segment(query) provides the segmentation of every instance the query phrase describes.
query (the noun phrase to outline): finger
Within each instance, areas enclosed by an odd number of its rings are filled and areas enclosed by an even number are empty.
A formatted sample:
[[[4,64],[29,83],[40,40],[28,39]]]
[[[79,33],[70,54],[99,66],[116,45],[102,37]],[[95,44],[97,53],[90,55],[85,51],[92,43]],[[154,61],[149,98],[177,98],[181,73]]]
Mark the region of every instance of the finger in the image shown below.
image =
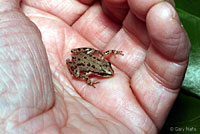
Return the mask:
[[[146,23],[145,23],[138,18],[130,11],[129,12],[124,21],[123,22],[124,29],[126,29],[130,34],[131,35],[137,37],[138,39],[142,44],[141,43],[142,47],[143,47],[147,49],[149,47],[150,41],[148,33],[146,27]]]
[[[128,0],[128,3],[132,12],[139,18],[144,21],[145,21],[147,13],[151,7],[152,7],[162,1],[165,1],[163,0]],[[173,0],[166,0],[169,2],[174,5],[174,4]]]
[[[85,4],[90,5],[96,1],[94,0],[78,0],[82,3]]]
[[[123,23],[122,22],[127,14],[127,13],[129,9],[128,5],[126,0],[102,0],[102,7],[104,11],[104,13],[105,13],[113,20],[119,23]]]
[[[165,2],[160,4],[154,8],[148,13],[147,20],[147,26],[149,34],[153,43],[153,45],[158,51],[162,53],[162,54],[166,59],[173,60],[179,62],[187,60],[189,55],[189,47],[188,43],[189,41],[183,27],[181,26],[180,21],[176,12],[173,7],[169,4]],[[161,7],[165,8],[163,10],[159,10],[159,8],[163,8]],[[160,13],[156,13],[157,10],[161,12]]]
[[[20,0],[15,0],[11,2],[5,0],[1,0],[0,3],[2,5],[3,5],[5,6],[1,6],[0,10],[0,14],[1,13],[12,10],[13,9],[19,9],[19,4]]]
[[[97,2],[86,11],[82,17],[73,24],[73,28],[77,30],[80,34],[93,44],[93,45],[101,50],[103,50],[103,49],[116,33],[119,30],[120,26],[116,24],[105,15],[101,8],[100,3]]]
[[[177,14],[175,10],[171,5],[166,2],[163,2],[153,6],[149,11],[146,20],[148,32],[152,41],[152,44],[148,50],[146,55],[145,64],[141,66],[139,70],[133,75],[132,80],[132,85],[134,92],[138,98],[145,110],[150,116],[158,127],[161,128],[177,95],[181,85],[187,65],[189,56],[190,44],[186,34],[183,28],[180,24]]]
[[[174,8],[175,6],[175,4],[174,0],[165,0],[165,1],[170,3]]]
[[[40,33],[32,22],[26,18],[19,8],[19,0],[6,1],[8,0],[1,0],[0,5],[5,5],[0,7],[0,58],[0,76],[4,76],[0,78],[1,87],[0,90],[0,110],[2,114],[0,116],[1,119],[10,119],[8,120],[0,121],[2,125],[2,123],[10,123],[14,126],[18,125],[15,129],[22,123],[36,115],[50,108],[53,104],[53,95],[51,76],[45,49],[41,41]],[[18,118],[21,113],[25,114],[23,118]],[[41,101],[38,102],[41,98],[46,98]],[[6,126],[9,124],[5,124],[2,126]],[[36,107],[36,109],[33,108]]]
[[[84,2],[84,4],[76,0],[59,0],[61,1],[53,0],[42,0],[38,1],[24,0],[23,2],[28,6],[47,12],[50,14],[54,15],[65,21],[68,25],[71,25],[87,10],[88,6],[87,4],[93,3],[92,2],[92,0],[88,0]]]

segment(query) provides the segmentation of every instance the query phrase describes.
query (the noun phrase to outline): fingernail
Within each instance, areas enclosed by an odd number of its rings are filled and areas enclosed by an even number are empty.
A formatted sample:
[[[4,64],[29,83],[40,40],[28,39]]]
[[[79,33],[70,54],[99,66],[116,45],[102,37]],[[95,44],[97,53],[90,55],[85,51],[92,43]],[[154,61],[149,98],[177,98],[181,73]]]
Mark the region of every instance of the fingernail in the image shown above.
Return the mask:
[[[169,3],[175,8],[175,4],[174,0],[164,0]]]
[[[173,16],[169,19],[172,20],[176,20],[176,22],[180,24],[181,25],[182,25],[178,15],[174,7],[168,2],[166,2],[166,5],[170,11],[172,15]]]

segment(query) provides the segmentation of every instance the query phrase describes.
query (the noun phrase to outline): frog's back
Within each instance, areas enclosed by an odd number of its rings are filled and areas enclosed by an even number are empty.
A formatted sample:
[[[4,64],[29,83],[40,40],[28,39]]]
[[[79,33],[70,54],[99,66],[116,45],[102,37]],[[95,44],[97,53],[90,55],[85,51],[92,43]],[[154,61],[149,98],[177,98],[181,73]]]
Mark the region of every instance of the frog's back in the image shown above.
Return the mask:
[[[72,59],[75,64],[76,62],[76,65],[82,73],[83,72],[97,72],[101,71],[101,66],[106,62],[108,61],[103,60],[98,57],[94,55],[83,53],[77,53],[77,54],[72,56]]]

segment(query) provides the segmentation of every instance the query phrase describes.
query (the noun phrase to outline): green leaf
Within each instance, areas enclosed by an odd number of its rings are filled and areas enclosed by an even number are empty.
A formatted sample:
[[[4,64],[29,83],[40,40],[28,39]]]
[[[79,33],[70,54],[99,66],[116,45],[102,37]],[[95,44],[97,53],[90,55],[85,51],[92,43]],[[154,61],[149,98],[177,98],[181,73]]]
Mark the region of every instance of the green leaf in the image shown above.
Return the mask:
[[[193,14],[195,16],[200,17],[200,7],[199,9],[200,4],[200,0],[175,0],[176,7],[185,11],[186,12],[190,13],[188,14]]]
[[[170,113],[165,125],[162,130],[161,133],[164,134],[199,134],[200,132],[200,110],[199,105],[200,107],[200,99],[193,96],[185,92],[181,92],[178,97]]]
[[[182,23],[187,32],[191,42],[192,48],[191,46],[191,51],[190,55],[189,64],[182,87],[183,89],[195,94],[198,96],[200,96],[200,17],[196,16],[184,11],[181,9],[177,8],[178,13]]]

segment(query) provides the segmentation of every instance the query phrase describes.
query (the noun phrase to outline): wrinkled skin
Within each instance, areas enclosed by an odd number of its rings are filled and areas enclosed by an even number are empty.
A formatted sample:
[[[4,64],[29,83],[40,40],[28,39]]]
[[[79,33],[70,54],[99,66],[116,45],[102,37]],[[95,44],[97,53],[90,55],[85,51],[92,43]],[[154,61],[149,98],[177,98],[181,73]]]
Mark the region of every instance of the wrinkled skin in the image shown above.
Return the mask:
[[[0,12],[0,86],[0,133],[4,134],[101,134],[140,134],[144,133],[155,134],[161,129],[172,106],[178,94],[188,62],[190,44],[187,35],[184,30],[175,11],[171,5],[165,1],[155,0],[104,0],[100,3],[92,0],[26,0],[22,1],[18,0],[0,0]],[[65,60],[71,57],[70,49],[79,47],[94,47],[102,51],[113,49],[123,51],[124,55],[116,58],[114,56],[109,57],[116,74],[111,78],[97,80],[101,83],[95,84],[96,88],[89,86],[84,82],[73,78],[69,72],[66,65]]]

